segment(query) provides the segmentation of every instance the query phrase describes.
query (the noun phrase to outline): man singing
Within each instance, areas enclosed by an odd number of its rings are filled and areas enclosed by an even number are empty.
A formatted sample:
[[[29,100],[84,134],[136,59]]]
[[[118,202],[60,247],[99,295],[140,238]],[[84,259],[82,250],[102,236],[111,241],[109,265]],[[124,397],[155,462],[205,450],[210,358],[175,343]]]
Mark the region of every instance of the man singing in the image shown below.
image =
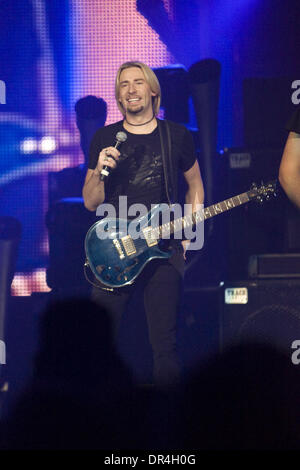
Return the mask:
[[[161,98],[160,85],[154,72],[146,65],[140,62],[125,62],[118,70],[115,83],[115,95],[118,107],[123,115],[123,120],[99,129],[94,135],[90,148],[89,166],[83,189],[84,204],[87,209],[94,211],[104,202],[114,205],[118,218],[119,196],[126,196],[128,208],[135,203],[144,204],[149,211],[152,205],[160,203],[178,203],[178,172],[182,171],[188,188],[184,200],[195,211],[198,204],[202,204],[204,197],[203,184],[191,134],[182,124],[157,119]],[[149,338],[153,353],[153,380],[158,387],[168,387],[179,383],[181,375],[181,368],[176,346],[176,330],[178,309],[182,287],[185,253],[189,241],[172,239],[169,243],[173,253],[169,259],[158,259],[150,261],[132,285],[115,289],[111,292],[100,288],[93,288],[92,297],[110,312],[114,334],[118,333],[121,317],[129,300],[134,293],[142,293],[147,321]],[[113,146],[118,131],[126,132],[127,138],[119,150]],[[100,175],[104,167],[108,167],[109,173],[102,182]]]

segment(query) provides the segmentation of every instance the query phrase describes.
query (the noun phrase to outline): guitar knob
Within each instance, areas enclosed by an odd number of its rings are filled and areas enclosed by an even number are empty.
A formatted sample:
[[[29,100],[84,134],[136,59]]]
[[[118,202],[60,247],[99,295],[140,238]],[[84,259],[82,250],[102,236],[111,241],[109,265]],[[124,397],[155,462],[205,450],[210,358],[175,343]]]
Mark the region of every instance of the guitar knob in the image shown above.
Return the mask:
[[[99,274],[101,274],[101,272],[105,269],[105,265],[98,265],[97,264],[96,269]]]

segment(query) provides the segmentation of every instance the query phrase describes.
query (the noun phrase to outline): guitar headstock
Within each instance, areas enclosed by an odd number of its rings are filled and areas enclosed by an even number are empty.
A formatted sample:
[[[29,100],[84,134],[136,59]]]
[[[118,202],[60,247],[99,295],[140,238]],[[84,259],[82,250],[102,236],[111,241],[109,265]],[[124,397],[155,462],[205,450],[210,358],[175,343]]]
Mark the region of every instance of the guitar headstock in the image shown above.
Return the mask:
[[[257,186],[256,183],[252,183],[251,188],[247,193],[250,200],[252,199],[256,199],[257,201],[261,203],[266,200],[269,200],[272,196],[276,197],[277,180],[273,180],[264,185],[263,181],[260,186]]]

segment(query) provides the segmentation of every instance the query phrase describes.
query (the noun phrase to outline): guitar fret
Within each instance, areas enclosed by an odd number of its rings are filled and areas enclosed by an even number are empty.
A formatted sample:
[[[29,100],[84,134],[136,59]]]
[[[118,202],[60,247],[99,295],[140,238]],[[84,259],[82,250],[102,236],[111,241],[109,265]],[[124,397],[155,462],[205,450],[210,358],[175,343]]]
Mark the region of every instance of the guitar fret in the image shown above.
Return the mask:
[[[219,213],[223,212],[221,205],[221,203],[216,203],[218,204],[214,204],[213,206],[216,216]]]
[[[203,210],[201,211],[199,211],[195,213],[195,220],[196,224],[198,222],[202,222],[204,219],[204,214]]]
[[[238,200],[238,204],[241,205],[249,201],[249,199],[247,195],[247,193],[242,193],[244,194],[241,194],[234,197]]]
[[[235,207],[235,205],[232,197],[228,199],[223,201],[226,207],[226,210],[230,210],[230,209]]]
[[[243,203],[242,201],[243,204],[249,202],[250,200],[250,199],[247,193],[244,193],[240,195],[242,199]]]
[[[170,224],[168,223],[166,223],[161,226],[162,230],[162,238],[165,235],[170,235],[171,231],[170,228]]]
[[[208,208],[204,208],[204,213],[205,219],[211,217],[212,217],[212,215],[210,211],[210,207],[206,207]]]
[[[193,220],[193,214],[189,214],[185,216],[184,219],[184,226],[186,227],[190,225],[193,225],[194,221]]]
[[[227,205],[226,207],[225,201],[223,201],[219,203],[222,209],[222,212],[225,212],[227,209]]]

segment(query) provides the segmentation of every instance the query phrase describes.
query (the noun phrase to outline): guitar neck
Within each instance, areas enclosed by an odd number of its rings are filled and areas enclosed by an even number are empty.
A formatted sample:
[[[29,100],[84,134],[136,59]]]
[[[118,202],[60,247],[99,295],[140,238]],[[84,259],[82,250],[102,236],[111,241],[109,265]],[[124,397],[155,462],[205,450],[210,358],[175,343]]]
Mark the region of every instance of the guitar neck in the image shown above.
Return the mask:
[[[166,223],[152,230],[155,237],[163,239],[164,235],[171,234],[182,231],[185,228],[192,227],[196,224],[239,206],[247,203],[250,201],[249,192],[245,192],[207,207],[180,218],[174,220],[168,223]]]
[[[207,207],[202,210],[193,213],[192,216],[194,220],[194,223],[211,218],[222,213],[244,204],[250,201],[249,196],[247,191],[243,193],[220,202]],[[200,214],[202,214],[202,219],[199,219]],[[185,215],[184,219],[187,217]],[[198,214],[198,219],[197,217]]]

